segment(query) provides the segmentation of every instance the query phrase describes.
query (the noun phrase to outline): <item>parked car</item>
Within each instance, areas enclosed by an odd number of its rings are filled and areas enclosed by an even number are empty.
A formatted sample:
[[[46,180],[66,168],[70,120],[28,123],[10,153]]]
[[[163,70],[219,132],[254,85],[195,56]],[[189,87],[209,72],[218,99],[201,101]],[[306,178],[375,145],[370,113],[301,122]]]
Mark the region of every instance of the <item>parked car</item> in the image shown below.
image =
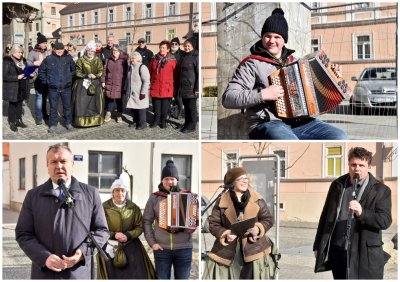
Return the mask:
[[[354,88],[353,93],[350,99],[350,106],[354,114],[363,114],[366,110],[379,109],[391,109],[396,112],[397,106],[397,73],[395,67],[370,67],[365,69],[364,69],[359,78],[352,77],[352,80],[357,82]]]

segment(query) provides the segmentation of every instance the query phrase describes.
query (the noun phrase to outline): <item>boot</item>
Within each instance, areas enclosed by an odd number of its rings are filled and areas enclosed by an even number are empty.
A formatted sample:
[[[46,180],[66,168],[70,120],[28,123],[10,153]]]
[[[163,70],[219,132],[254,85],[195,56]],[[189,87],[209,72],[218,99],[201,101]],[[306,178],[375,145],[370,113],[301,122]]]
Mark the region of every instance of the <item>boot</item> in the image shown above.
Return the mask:
[[[105,117],[104,121],[107,122],[111,121],[111,112],[109,112],[107,111],[105,115]]]
[[[18,130],[17,126],[15,122],[9,122],[10,129],[14,132],[17,132]]]
[[[23,123],[22,118],[18,119],[17,119],[15,123],[15,125],[18,127],[25,128],[29,127],[27,125]]]

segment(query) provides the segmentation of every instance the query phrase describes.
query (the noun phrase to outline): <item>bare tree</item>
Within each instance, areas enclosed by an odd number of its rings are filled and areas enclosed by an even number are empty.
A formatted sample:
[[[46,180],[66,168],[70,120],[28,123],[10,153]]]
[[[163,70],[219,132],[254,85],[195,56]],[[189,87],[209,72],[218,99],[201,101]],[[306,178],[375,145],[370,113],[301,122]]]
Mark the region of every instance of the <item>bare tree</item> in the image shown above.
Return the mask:
[[[25,24],[24,25],[24,42],[25,54],[28,54],[29,34],[29,24],[30,24],[39,17],[39,10],[35,9],[35,8],[25,4],[9,3],[8,3],[4,5],[6,9],[5,12],[5,16],[12,21],[13,19],[17,22]]]
[[[135,43],[135,38],[137,30],[136,21],[136,13],[134,13],[133,18],[133,22],[134,24],[132,26],[132,32],[131,47],[131,51],[132,53],[135,49],[134,45]]]

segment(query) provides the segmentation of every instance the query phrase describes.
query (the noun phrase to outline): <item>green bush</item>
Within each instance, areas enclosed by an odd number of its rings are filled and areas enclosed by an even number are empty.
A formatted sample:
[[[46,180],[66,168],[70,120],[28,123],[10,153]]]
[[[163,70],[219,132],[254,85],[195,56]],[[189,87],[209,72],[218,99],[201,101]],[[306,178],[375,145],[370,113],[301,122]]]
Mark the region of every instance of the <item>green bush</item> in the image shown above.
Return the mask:
[[[218,95],[218,90],[217,86],[208,86],[203,88],[203,97],[217,97]]]

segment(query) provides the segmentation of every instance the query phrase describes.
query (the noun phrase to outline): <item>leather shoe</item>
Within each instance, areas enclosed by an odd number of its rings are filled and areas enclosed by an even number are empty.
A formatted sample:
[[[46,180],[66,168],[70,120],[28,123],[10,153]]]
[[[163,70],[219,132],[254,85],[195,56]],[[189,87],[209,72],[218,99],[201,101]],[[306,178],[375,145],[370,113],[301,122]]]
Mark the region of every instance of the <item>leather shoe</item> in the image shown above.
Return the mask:
[[[48,133],[55,133],[56,129],[56,126],[50,126],[48,130]]]
[[[145,123],[137,126],[136,125],[136,129],[139,130],[143,130],[147,128],[147,124]]]
[[[25,128],[29,127],[27,125],[23,123],[22,119],[17,119],[15,123],[17,127]]]
[[[41,119],[36,118],[35,121],[36,125],[41,125],[43,122],[43,120]]]
[[[14,132],[17,132],[18,130],[17,126],[15,122],[9,122],[10,129]]]

